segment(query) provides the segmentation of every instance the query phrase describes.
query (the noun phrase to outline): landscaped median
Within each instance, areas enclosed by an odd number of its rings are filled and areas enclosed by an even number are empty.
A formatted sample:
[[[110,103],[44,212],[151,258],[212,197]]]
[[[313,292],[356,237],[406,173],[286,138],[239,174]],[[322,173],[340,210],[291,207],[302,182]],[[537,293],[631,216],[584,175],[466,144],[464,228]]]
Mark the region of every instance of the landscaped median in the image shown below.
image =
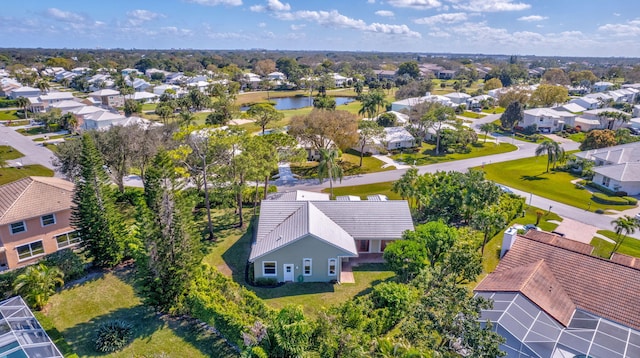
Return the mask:
[[[546,173],[547,155],[527,158],[486,165],[482,168],[478,167],[474,169],[483,170],[487,178],[501,184],[572,206],[590,211],[605,210],[613,210],[622,211],[635,207],[635,205],[615,205],[603,203],[605,199],[622,203],[619,197],[602,193],[598,194],[599,202],[594,200],[591,192],[580,185],[575,185],[572,181],[579,178],[568,172],[551,170]]]
[[[400,153],[391,156],[392,159],[412,165],[425,165],[438,163],[442,162],[460,160],[509,152],[517,150],[515,145],[504,143],[497,144],[493,141],[489,142],[478,141],[478,142],[470,146],[470,151],[467,153],[435,153],[435,145],[430,143],[423,143],[420,148],[411,149],[407,149]]]

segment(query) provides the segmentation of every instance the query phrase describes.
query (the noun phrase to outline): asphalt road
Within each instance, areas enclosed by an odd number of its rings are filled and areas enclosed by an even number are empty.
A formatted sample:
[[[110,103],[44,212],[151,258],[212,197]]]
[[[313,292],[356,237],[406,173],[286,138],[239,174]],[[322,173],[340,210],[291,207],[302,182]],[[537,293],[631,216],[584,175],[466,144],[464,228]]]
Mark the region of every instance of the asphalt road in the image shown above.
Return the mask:
[[[33,141],[31,137],[25,136],[15,131],[14,128],[0,125],[0,145],[9,145],[24,154],[24,157],[14,160],[8,161],[10,165],[14,165],[20,163],[23,165],[38,164],[51,169],[55,170],[53,163],[54,153],[50,150],[39,143]],[[61,176],[57,171],[55,176]]]

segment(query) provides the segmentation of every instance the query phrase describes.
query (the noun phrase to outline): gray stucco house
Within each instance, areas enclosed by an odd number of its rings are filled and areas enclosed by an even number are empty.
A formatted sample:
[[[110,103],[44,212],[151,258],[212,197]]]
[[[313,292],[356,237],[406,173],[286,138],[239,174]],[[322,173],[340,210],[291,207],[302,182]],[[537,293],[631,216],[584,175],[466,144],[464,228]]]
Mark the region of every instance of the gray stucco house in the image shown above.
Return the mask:
[[[262,202],[257,232],[253,241],[249,261],[254,264],[254,278],[273,278],[280,282],[339,282],[343,264],[362,254],[381,256],[387,244],[394,240],[400,239],[404,231],[414,229],[412,219],[407,202],[402,200],[374,201],[330,201],[326,195],[299,192],[278,193],[270,199]]]

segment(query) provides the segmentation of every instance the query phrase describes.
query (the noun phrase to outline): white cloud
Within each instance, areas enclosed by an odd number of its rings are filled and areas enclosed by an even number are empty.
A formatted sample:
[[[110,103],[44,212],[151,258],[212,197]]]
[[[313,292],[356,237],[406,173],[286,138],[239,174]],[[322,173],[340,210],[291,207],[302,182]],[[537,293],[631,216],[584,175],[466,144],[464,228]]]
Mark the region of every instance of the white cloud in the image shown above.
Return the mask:
[[[616,12],[614,12],[613,15],[617,17],[621,16],[621,14]]]
[[[429,32],[428,35],[432,37],[445,38],[451,37],[451,34],[448,33],[443,31],[435,31],[433,32]]]
[[[448,24],[465,21],[469,18],[466,13],[444,13],[442,14],[436,15],[428,17],[421,18],[414,20],[414,23],[419,24],[433,25],[441,23],[445,23]]]
[[[435,8],[442,6],[442,3],[438,0],[387,0],[388,4],[395,7],[406,8],[410,8],[422,10],[430,9]]]
[[[127,16],[129,17],[128,22],[133,26],[138,26],[145,22],[161,17],[164,17],[164,15],[147,10],[143,10],[137,9],[139,10],[135,10],[127,12]]]
[[[368,0],[366,1],[370,4],[374,4],[375,2],[375,0]]]
[[[161,32],[164,34],[168,35],[189,36],[193,34],[193,30],[180,28],[174,26],[170,26],[168,27],[164,27],[160,28]]]
[[[201,5],[210,6],[224,5],[231,6],[239,6],[243,4],[242,0],[185,0],[186,2],[193,3]]]
[[[468,11],[481,12],[491,12],[514,11],[529,9],[532,5],[520,2],[516,3],[511,0],[449,0],[453,5],[454,8]]]
[[[296,31],[298,31],[302,29],[307,26],[305,24],[301,24],[295,25],[297,24],[293,24],[290,26],[291,30]]]
[[[516,20],[528,22],[533,22],[542,21],[547,19],[549,18],[545,16],[535,15],[532,15],[528,16],[522,16]]]
[[[255,5],[250,7],[250,10],[254,12],[262,12],[267,11],[274,12],[289,11],[291,8],[290,4],[286,3],[283,3],[278,0],[268,0],[266,5]]]
[[[640,17],[622,24],[606,24],[598,28],[599,31],[610,34],[610,35],[623,37],[624,36],[640,36]]]
[[[82,15],[72,12],[68,11],[64,11],[56,8],[50,8],[46,10],[46,15],[56,20],[66,22],[80,22],[86,20]]]
[[[345,28],[358,30],[366,32],[401,35],[419,38],[421,37],[420,33],[413,31],[406,25],[396,25],[375,23],[367,24],[365,21],[351,18],[341,14],[335,10],[330,11],[301,11],[281,13],[275,15],[278,19],[291,21],[302,20],[316,23],[320,25],[332,28]]]
[[[258,22],[258,27],[260,28],[264,28],[268,25],[264,22],[260,22],[259,24]]]
[[[242,33],[228,32],[211,32],[207,34],[207,38],[208,37],[212,39],[229,40],[239,40],[237,39],[248,40],[253,39],[253,37],[247,35]]]
[[[394,15],[395,14],[391,11],[385,10],[378,10],[380,11],[376,11],[375,14],[382,17],[393,17]]]

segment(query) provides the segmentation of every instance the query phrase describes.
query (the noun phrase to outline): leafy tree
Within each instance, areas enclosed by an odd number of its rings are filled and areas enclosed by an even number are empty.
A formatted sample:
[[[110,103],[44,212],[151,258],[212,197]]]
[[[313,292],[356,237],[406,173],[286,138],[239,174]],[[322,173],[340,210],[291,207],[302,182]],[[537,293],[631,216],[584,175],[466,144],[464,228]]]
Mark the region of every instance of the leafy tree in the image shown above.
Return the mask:
[[[276,63],[271,59],[263,59],[265,60],[260,60],[256,62],[253,66],[253,71],[257,74],[261,76],[265,76],[270,73],[274,72],[276,69]]]
[[[237,111],[237,106],[235,105],[235,101],[240,88],[239,84],[237,82],[233,82],[226,86],[219,84],[214,84],[212,95],[214,98],[211,107],[213,111],[206,119],[206,124],[225,124],[229,122]]]
[[[308,115],[295,116],[292,118],[289,126],[289,134],[293,136],[316,149],[328,149],[334,147],[342,149],[350,148],[356,144],[358,139],[357,128],[358,122],[358,118],[350,112],[340,110],[332,111],[313,109]]]
[[[406,84],[402,86],[396,91],[395,96],[395,100],[400,100],[408,98],[425,96],[427,92],[431,92],[433,88],[433,84],[430,79],[426,79],[421,81],[410,81]]]
[[[313,333],[313,328],[309,321],[305,319],[302,307],[298,306],[286,306],[279,311],[275,319],[271,328],[271,341],[274,346],[271,351],[271,356],[278,357],[301,357],[310,345],[310,340]]]
[[[498,100],[498,105],[502,107],[507,108],[512,102],[517,101],[523,106],[528,102],[532,92],[528,88],[516,87],[500,94]]]
[[[558,104],[563,103],[567,100],[568,96],[568,91],[566,87],[557,85],[545,84],[540,84],[533,92],[531,96],[530,101],[533,105],[543,107],[549,107]]]
[[[486,91],[488,91],[499,88],[502,88],[503,86],[502,82],[497,78],[493,78],[486,80],[483,89]]]
[[[119,126],[113,126],[108,129],[110,130],[91,133],[97,148],[100,153],[102,159],[108,170],[110,177],[117,186],[119,191],[122,193],[124,192],[124,176],[128,175],[133,155],[133,149],[135,144],[139,139],[134,134],[139,134],[135,129]]]
[[[114,198],[100,154],[96,148],[93,139],[85,133],[82,137],[82,149],[79,161],[79,175],[76,181],[71,218],[72,224],[78,231],[83,240],[83,249],[98,267],[113,266],[119,263],[123,257],[125,232],[122,219],[115,208]]]
[[[488,208],[486,209],[475,212],[472,218],[471,224],[476,230],[480,231],[483,235],[483,240],[481,250],[481,254],[484,255],[484,250],[485,246],[488,241],[489,237],[495,233],[495,231],[500,229],[506,225],[506,221],[502,213],[497,212],[494,208]]]
[[[417,62],[415,61],[409,61],[400,64],[397,71],[397,75],[400,76],[407,75],[415,79],[419,78],[421,76],[420,69]]]
[[[36,88],[38,88],[41,92],[46,93],[49,91],[50,87],[50,85],[48,81],[44,80],[38,80],[36,84]]]
[[[387,127],[395,127],[397,124],[397,118],[395,114],[390,112],[386,112],[379,115],[376,121],[378,125],[386,128]]]
[[[359,97],[363,92],[364,87],[364,83],[360,81],[357,81],[354,85],[354,90],[358,96]]]
[[[155,110],[155,114],[159,116],[162,121],[165,125],[167,124],[167,120],[172,117],[174,112],[174,108],[171,106],[165,103],[161,103],[156,106]]]
[[[573,71],[568,73],[568,75],[572,85],[577,86],[581,86],[586,88],[590,88],[592,84],[598,81],[598,78],[594,75],[592,71],[588,70],[584,70],[582,71]]]
[[[14,291],[25,299],[28,305],[37,310],[41,310],[47,303],[50,297],[54,294],[57,287],[61,287],[64,283],[64,274],[58,267],[49,267],[41,263],[40,264],[27,267],[24,272],[17,276],[13,283]]]
[[[417,226],[413,232],[409,231],[404,234],[405,239],[413,240],[421,243],[426,249],[426,257],[429,265],[433,266],[437,263],[442,261],[446,252],[455,244],[458,238],[458,234],[455,228],[450,227],[441,221],[433,221],[428,223]]]
[[[174,165],[166,152],[159,152],[155,157],[151,166],[145,175],[144,201],[138,204],[138,235],[145,248],[144,253],[140,253],[136,259],[142,286],[142,293],[147,303],[163,312],[167,312],[172,309],[180,306],[190,284],[191,275],[199,264],[201,258],[200,241],[195,228],[191,211],[194,205],[193,200],[182,190],[174,169]]]
[[[24,97],[21,96],[16,99],[16,104],[19,108],[23,109],[23,115],[24,119],[28,119],[28,115],[27,108],[29,107],[30,103],[30,101],[25,97]]]
[[[580,145],[579,149],[583,151],[587,150],[603,148],[616,145],[617,144],[617,140],[613,131],[608,129],[602,130],[594,130],[590,131],[585,135],[585,139],[583,141]]]
[[[266,103],[253,104],[247,111],[247,114],[255,119],[257,125],[261,127],[263,136],[265,133],[265,129],[268,124],[283,119],[284,115],[276,109],[273,105]]]
[[[441,106],[436,106],[426,113],[424,120],[435,130],[436,134],[436,145],[435,152],[437,156],[440,152],[440,142],[442,130],[443,125],[448,122],[456,121],[456,116],[455,112],[452,108],[443,106],[439,105]]]
[[[638,221],[634,218],[628,215],[625,215],[612,221],[611,223],[614,227],[617,238],[616,242],[610,256],[617,252],[620,247],[623,243],[625,238],[629,235],[635,233],[636,229],[640,228]],[[624,232],[624,236],[622,235]]]
[[[512,130],[515,125],[523,120],[524,112],[521,102],[515,101],[509,104],[504,113],[500,116],[501,125],[506,129]]]
[[[496,130],[497,130],[497,126],[493,123],[483,123],[480,127],[479,129],[485,134],[484,142],[486,143],[486,142],[488,135]]]
[[[132,114],[139,113],[142,111],[142,104],[139,102],[133,99],[126,99],[124,104],[124,108],[125,116],[129,118]]]
[[[549,167],[552,162],[555,168],[556,163],[564,157],[564,149],[560,145],[560,144],[556,142],[549,139],[545,139],[535,150],[535,155],[538,156],[542,154],[547,154],[547,163],[546,172],[549,172]]]
[[[423,243],[416,240],[407,240],[403,235],[403,239],[394,241],[386,246],[383,255],[385,261],[389,268],[395,272],[400,282],[410,282],[427,264],[427,251]]]
[[[335,110],[336,106],[336,102],[334,98],[324,95],[323,95],[315,98],[314,97],[313,103],[313,107],[315,108],[329,110]]]
[[[385,133],[384,128],[378,125],[375,121],[370,121],[364,120],[359,122],[359,131],[358,129],[359,136],[358,143],[360,150],[360,161],[359,166],[362,167],[362,165],[365,147],[368,145],[375,145],[377,141],[381,141],[385,138]]]
[[[325,178],[329,178],[330,188],[330,194],[333,198],[333,181],[337,179],[341,182],[343,177],[343,171],[338,162],[338,159],[340,155],[339,151],[334,149],[320,149],[320,160],[317,168],[318,172],[318,177],[321,183],[323,182]]]
[[[549,68],[543,74],[542,78],[544,82],[553,85],[560,85],[565,86],[570,84],[570,80],[564,70],[560,68]]]
[[[418,173],[418,169],[414,167],[409,169],[403,174],[399,180],[395,181],[392,185],[392,191],[400,195],[403,200],[409,200],[411,207],[416,207],[416,196],[415,192],[416,188],[416,183],[419,177]]]

